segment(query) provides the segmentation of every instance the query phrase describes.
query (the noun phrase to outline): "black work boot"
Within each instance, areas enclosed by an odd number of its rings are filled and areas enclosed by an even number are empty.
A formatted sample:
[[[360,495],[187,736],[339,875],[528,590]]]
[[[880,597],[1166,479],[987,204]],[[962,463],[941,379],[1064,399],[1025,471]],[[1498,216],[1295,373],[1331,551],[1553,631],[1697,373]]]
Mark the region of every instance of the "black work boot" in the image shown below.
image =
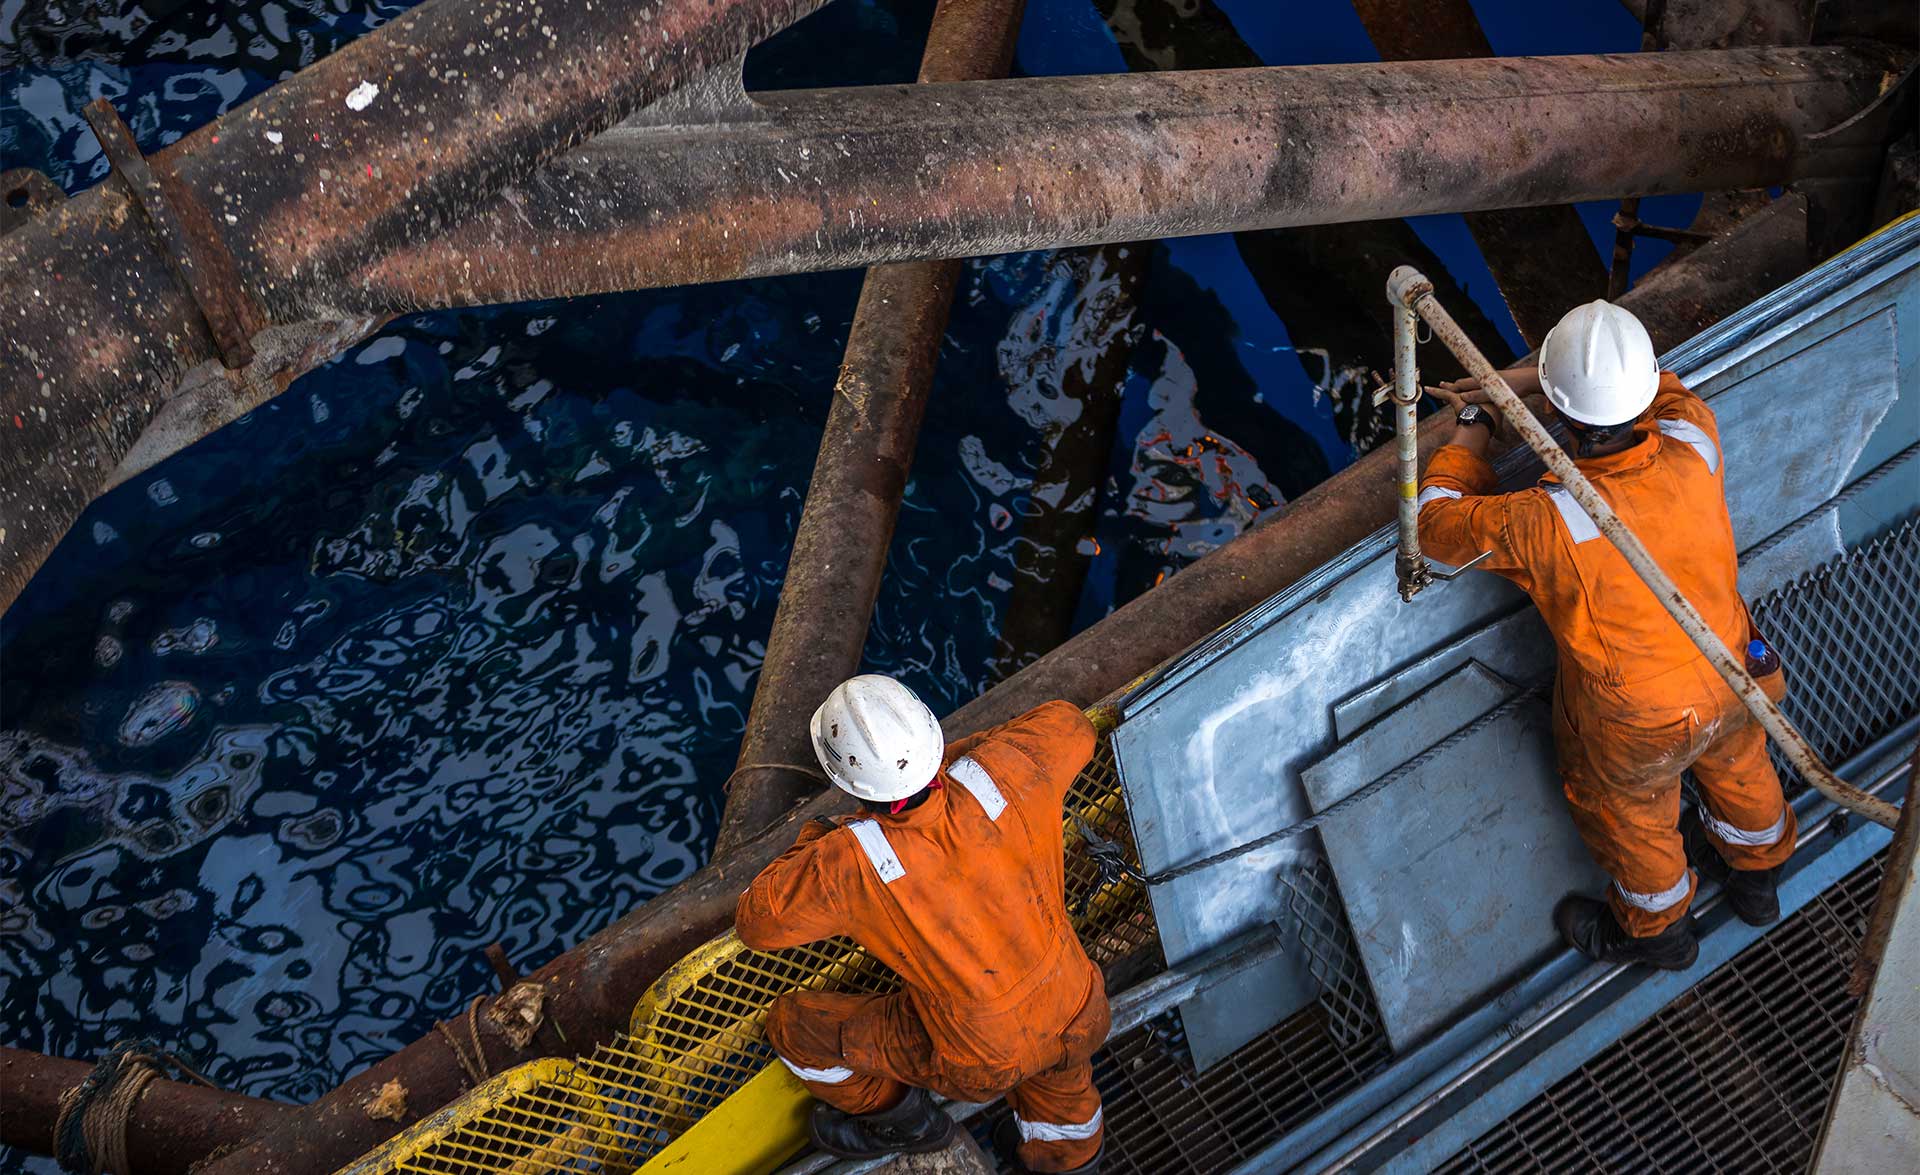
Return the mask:
[[[815,1104],[810,1117],[810,1131],[813,1142],[820,1149],[843,1158],[864,1159],[896,1153],[925,1153],[942,1149],[952,1141],[956,1123],[934,1103],[932,1096],[925,1089],[911,1088],[901,1102],[890,1109],[862,1115],[851,1115],[823,1103]]]
[[[1564,940],[1587,957],[1601,962],[1634,964],[1643,963],[1665,970],[1684,970],[1697,959],[1698,947],[1692,916],[1688,914],[1655,936],[1631,937],[1615,918],[1607,903],[1578,895],[1565,897],[1555,908],[1554,921]]]
[[[993,1133],[993,1141],[996,1154],[1007,1168],[1018,1175],[1034,1175],[1020,1160],[1017,1151],[1020,1141],[1018,1126],[1011,1114],[997,1124]],[[1097,1175],[1104,1155],[1104,1138],[1100,1147],[1092,1158],[1080,1165],[1055,1175]]]
[[[1777,891],[1780,869],[1742,870],[1731,867],[1708,836],[1697,810],[1689,809],[1682,818],[1681,829],[1689,861],[1705,876],[1721,886],[1729,906],[1742,921],[1751,926],[1766,926],[1778,921],[1781,915]]]

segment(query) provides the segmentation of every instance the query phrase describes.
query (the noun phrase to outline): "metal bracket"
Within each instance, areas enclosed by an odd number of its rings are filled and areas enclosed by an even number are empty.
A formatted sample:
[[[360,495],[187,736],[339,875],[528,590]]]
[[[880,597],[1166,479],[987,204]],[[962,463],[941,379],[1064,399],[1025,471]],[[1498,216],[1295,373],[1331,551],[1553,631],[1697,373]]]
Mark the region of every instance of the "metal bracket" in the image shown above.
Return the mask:
[[[1405,602],[1410,602],[1415,596],[1435,582],[1450,582],[1473,569],[1491,555],[1492,551],[1485,551],[1466,563],[1454,568],[1434,564],[1423,556],[1409,562],[1402,557],[1396,557],[1396,570],[1401,598]]]
[[[170,174],[158,176],[139,150],[131,132],[107,98],[89,102],[84,111],[114,174],[118,176],[143,212],[177,279],[198,309],[225,367],[238,370],[253,362],[252,336],[266,321],[241,286],[234,260],[206,212]]]

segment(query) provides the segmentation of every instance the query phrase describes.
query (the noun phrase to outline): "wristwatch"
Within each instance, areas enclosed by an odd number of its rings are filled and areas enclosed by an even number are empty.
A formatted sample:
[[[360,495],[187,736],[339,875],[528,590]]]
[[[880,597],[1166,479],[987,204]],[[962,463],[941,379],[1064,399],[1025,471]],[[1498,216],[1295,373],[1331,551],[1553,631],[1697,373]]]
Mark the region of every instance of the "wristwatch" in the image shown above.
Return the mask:
[[[1462,426],[1481,425],[1487,428],[1490,434],[1496,431],[1494,414],[1479,404],[1469,404],[1456,415],[1456,424]]]

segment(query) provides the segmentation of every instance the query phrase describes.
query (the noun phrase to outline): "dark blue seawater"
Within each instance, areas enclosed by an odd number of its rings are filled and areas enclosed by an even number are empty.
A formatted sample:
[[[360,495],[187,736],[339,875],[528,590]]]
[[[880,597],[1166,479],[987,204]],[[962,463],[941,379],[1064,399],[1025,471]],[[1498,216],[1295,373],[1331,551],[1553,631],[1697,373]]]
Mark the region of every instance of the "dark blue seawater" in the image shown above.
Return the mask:
[[[303,379],[279,399],[96,502],[0,627],[0,1040],[83,1059],[123,1037],[146,1036],[195,1059],[220,1083],[262,1096],[303,1101],[426,1031],[494,983],[480,949],[497,940],[529,971],[695,869],[708,852],[859,284],[857,272],[412,316]],[[1059,388],[1104,347],[1123,347],[1125,403],[1087,548],[1099,548],[1077,615],[1081,625],[1243,530],[1261,511],[1351,460],[1315,363],[1304,363],[1227,238],[1152,245],[1143,297],[1123,319],[1097,315],[1102,277],[1068,255],[1022,254],[967,265],[866,657],[948,709],[990,685],[998,626],[1015,583],[1035,472],[1080,405]],[[154,150],[405,9],[406,4],[341,1],[0,0],[0,166],[37,166],[72,192],[99,182],[107,168],[78,112],[94,96],[112,97],[147,150]],[[839,0],[749,58],[750,87],[910,80],[932,0]],[[1221,3],[1270,64],[1368,59],[1374,54],[1347,4]],[[1557,6],[1551,20],[1507,0],[1478,5],[1503,53],[1632,49],[1638,32],[1614,0]],[[1125,68],[1088,0],[1030,0],[1018,67],[1030,75]],[[1416,226],[1503,330],[1519,341],[1457,216]],[[1684,223],[1685,200],[1647,214]],[[1585,209],[1598,236],[1612,208]]]

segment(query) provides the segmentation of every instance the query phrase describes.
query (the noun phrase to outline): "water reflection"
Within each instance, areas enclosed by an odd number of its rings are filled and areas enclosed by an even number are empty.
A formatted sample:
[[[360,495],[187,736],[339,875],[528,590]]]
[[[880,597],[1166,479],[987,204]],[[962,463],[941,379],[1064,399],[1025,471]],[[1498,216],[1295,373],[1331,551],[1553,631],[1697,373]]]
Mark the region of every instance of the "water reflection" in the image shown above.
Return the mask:
[[[248,1093],[304,1101],[422,1032],[494,982],[480,951],[496,940],[529,969],[690,872],[704,859],[748,704],[859,277],[831,275],[408,318],[308,378],[275,402],[95,503],[0,625],[0,1030],[8,1044],[89,1057],[120,1037],[151,1034]],[[903,674],[940,706],[956,706],[988,684],[1012,584],[1031,577],[1036,520],[1050,507],[1097,504],[1093,613],[1224,539],[1305,478],[1319,451],[1280,425],[1281,388],[1254,417],[1232,416],[1250,381],[1231,363],[1232,317],[1122,298],[1112,260],[1030,255],[968,265],[867,651],[870,668]],[[258,86],[405,6],[315,0],[144,15],[162,6],[26,5],[1,42],[0,147],[82,187],[104,171],[76,114],[91,95],[133,96],[131,119],[149,146],[196,126]],[[1059,459],[1095,388],[1126,388],[1105,460]],[[872,36],[898,37],[867,3],[855,15]]]

